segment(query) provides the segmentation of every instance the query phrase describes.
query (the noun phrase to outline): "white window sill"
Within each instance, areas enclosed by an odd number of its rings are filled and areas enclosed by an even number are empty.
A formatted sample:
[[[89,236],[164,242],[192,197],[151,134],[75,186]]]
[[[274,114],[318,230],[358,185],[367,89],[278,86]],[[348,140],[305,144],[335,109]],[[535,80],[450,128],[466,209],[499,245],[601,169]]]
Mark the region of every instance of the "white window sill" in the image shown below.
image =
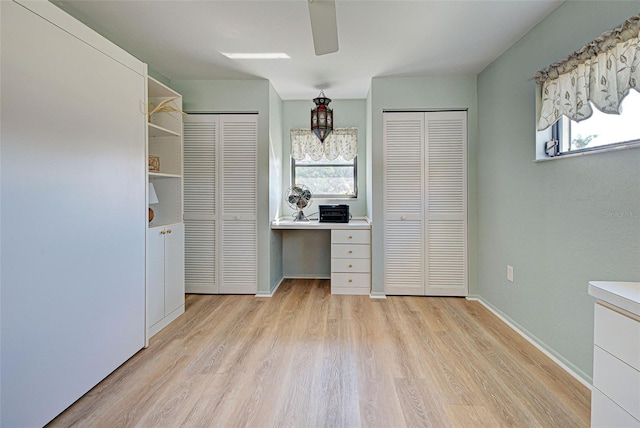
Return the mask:
[[[543,157],[533,160],[533,162],[543,162],[561,159],[578,157],[580,156],[591,155],[600,153],[609,152],[627,149],[640,148],[640,142],[634,142],[632,143],[626,144],[618,146],[608,147],[603,147],[600,149],[580,152],[563,154],[559,156],[551,157]]]

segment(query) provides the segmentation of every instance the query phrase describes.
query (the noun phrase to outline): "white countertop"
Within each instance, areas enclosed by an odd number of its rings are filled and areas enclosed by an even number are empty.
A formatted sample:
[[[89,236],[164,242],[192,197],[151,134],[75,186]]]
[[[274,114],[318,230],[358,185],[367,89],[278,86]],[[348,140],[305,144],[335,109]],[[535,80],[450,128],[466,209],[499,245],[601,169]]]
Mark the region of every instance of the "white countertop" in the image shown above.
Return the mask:
[[[640,316],[640,282],[624,282],[602,281],[589,281],[588,291],[590,295],[634,314]]]
[[[282,218],[271,221],[271,229],[303,229],[307,230],[334,229],[371,229],[371,223],[365,218],[358,218],[352,219],[347,223],[337,223],[323,222],[321,223],[317,220],[311,220],[307,222],[294,221],[290,218]]]

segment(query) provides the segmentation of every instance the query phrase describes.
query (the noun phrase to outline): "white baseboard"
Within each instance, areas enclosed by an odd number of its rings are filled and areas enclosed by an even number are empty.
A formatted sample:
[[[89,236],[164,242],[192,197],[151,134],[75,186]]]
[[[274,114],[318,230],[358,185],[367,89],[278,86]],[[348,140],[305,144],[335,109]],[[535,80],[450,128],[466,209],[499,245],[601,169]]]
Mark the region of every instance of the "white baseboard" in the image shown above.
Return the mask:
[[[513,321],[479,296],[467,296],[466,300],[476,301],[480,303],[517,333],[543,353],[569,374],[590,390],[592,389],[592,384],[586,379],[571,368],[545,347],[534,336],[530,334],[524,329],[520,327]]]
[[[371,299],[386,299],[387,297],[385,293],[383,292],[371,292],[369,295]]]
[[[327,280],[331,279],[331,275],[321,274],[298,274],[296,275],[286,275],[282,278],[285,279],[318,279]]]
[[[255,297],[264,298],[268,298],[273,297],[273,296],[279,287],[285,279],[284,277],[280,279],[280,280],[272,290],[268,292],[260,292],[256,293]]]

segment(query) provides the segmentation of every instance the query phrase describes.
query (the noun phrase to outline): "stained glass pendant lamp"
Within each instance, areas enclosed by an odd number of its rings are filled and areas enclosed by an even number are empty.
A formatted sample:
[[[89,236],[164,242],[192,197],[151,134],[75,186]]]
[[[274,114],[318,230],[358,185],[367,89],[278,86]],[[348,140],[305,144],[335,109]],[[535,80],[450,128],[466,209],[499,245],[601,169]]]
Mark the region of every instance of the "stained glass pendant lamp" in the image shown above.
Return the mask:
[[[318,138],[323,143],[325,139],[333,130],[333,111],[328,106],[332,100],[324,95],[324,93],[321,89],[320,95],[313,100],[317,107],[311,110],[311,130]]]

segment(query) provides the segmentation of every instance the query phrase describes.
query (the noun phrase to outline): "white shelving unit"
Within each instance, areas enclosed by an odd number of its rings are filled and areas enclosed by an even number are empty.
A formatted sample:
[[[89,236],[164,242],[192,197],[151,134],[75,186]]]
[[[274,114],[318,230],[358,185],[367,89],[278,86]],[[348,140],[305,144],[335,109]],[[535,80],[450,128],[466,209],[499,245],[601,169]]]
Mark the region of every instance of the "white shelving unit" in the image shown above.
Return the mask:
[[[184,296],[185,292],[184,269],[183,180],[183,139],[182,96],[163,84],[148,76],[147,81],[147,108],[149,113],[159,105],[168,107],[150,115],[147,126],[148,156],[158,156],[160,163],[159,171],[148,171],[147,181],[153,185],[159,202],[148,206],[154,210],[154,218],[149,224],[147,236],[147,340],[184,312]]]

